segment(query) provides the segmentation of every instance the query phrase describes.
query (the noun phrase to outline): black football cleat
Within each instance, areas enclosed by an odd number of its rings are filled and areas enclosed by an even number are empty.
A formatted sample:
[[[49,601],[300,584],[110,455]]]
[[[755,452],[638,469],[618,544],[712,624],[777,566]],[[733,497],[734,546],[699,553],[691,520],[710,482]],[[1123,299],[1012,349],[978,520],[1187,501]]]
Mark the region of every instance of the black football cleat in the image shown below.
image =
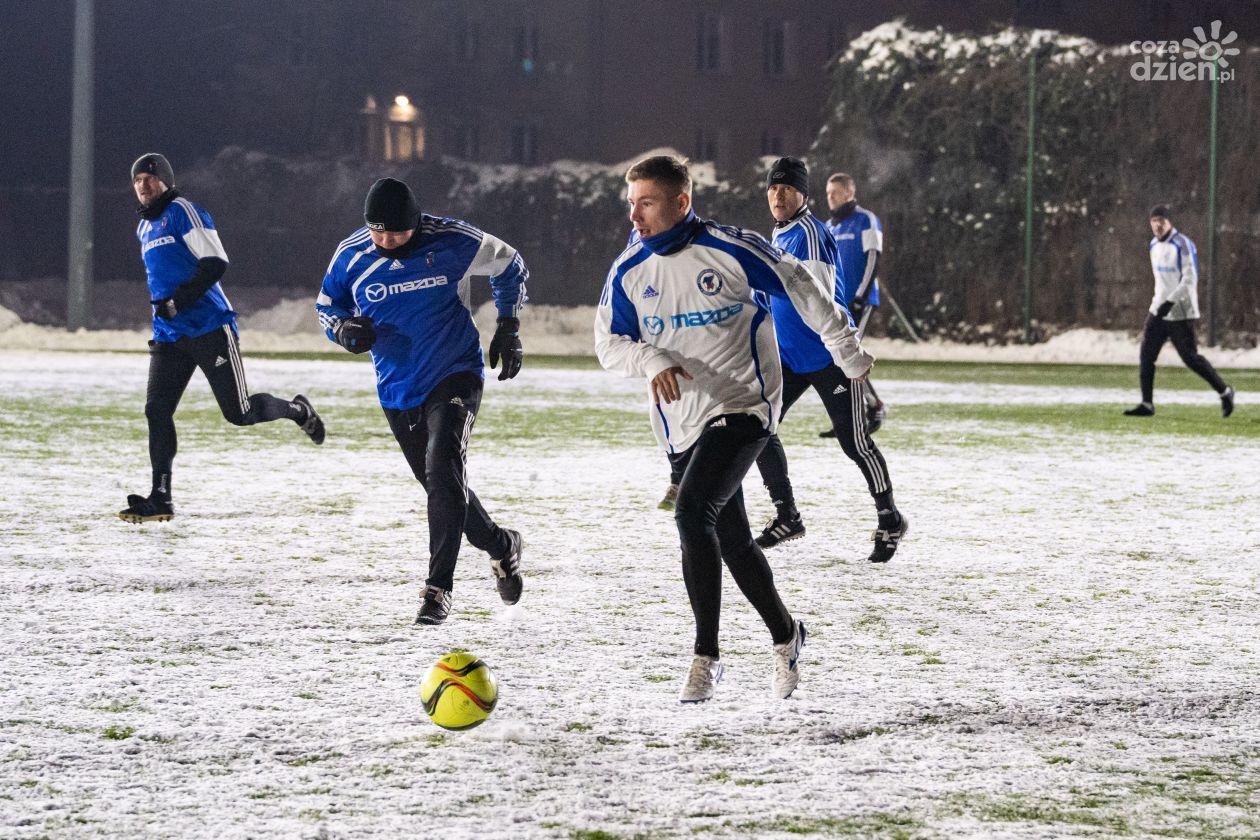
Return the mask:
[[[165,499],[140,496],[136,494],[129,494],[127,498],[128,507],[117,514],[123,521],[135,524],[150,522],[170,521],[174,515],[173,506],[170,500]]]
[[[414,623],[428,625],[440,625],[449,617],[452,601],[450,592],[435,586],[427,585],[421,594],[421,606]]]
[[[1222,418],[1229,418],[1233,412],[1234,408],[1235,389],[1231,386],[1227,386],[1225,391],[1220,394],[1221,408]]]
[[[1137,404],[1134,408],[1126,410],[1122,413],[1126,416],[1135,417],[1149,417],[1155,414],[1153,405],[1144,402]]]
[[[496,579],[496,586],[503,602],[509,605],[514,605],[519,601],[523,590],[523,580],[519,571],[523,540],[519,532],[504,529],[510,543],[505,555],[491,560],[492,570]]]
[[[755,543],[763,549],[773,547],[785,542],[802,537],[806,531],[799,513],[794,511],[791,515],[781,513],[768,522],[763,532],[754,539]]]
[[[885,563],[892,559],[902,539],[908,531],[908,518],[898,512],[896,526],[889,528],[877,528],[873,533],[874,549],[867,559],[872,563]]]
[[[294,396],[293,402],[304,407],[307,412],[307,419],[300,424],[301,428],[316,445],[322,445],[325,440],[326,433],[324,423],[308,398],[301,394]]]

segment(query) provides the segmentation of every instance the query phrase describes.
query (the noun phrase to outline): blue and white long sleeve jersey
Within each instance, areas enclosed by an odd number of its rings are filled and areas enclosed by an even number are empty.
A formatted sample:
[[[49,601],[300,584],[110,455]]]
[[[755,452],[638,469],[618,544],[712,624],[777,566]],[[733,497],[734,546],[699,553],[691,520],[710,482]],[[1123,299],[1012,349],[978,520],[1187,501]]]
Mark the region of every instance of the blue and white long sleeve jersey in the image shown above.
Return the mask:
[[[829,299],[835,304],[837,315],[847,324],[852,325],[852,317],[845,306],[842,270],[838,263],[836,246],[826,226],[806,208],[784,226],[774,229],[772,245],[802,261],[812,273]],[[818,334],[804,321],[788,299],[763,296],[760,300],[768,305],[772,312],[781,359],[792,371],[803,374],[818,371],[832,363],[832,356]]]
[[[1174,228],[1163,241],[1153,237],[1149,245],[1150,258],[1154,277],[1154,292],[1149,311],[1153,315],[1165,301],[1172,301],[1174,305],[1165,320],[1184,320],[1200,318],[1197,296],[1197,253],[1193,241]]]
[[[140,221],[136,231],[141,247],[141,255],[146,268],[148,289],[152,301],[171,297],[176,289],[192,277],[201,258],[214,257],[229,261],[209,213],[185,198],[175,197],[157,219]],[[197,337],[229,324],[235,329],[235,314],[220,284],[216,283],[190,307],[171,319],[153,317],[153,340],[171,343],[181,337]]]
[[[854,203],[853,209],[841,218],[829,220],[826,225],[836,244],[845,287],[843,301],[846,305],[864,293],[870,306],[878,306],[880,302],[878,280],[876,275],[878,262],[882,255],[883,241],[882,223],[874,213]]]
[[[614,262],[604,287],[594,325],[596,353],[604,368],[650,381],[670,367],[680,366],[694,378],[680,381],[681,399],[669,404],[653,404],[648,386],[650,420],[658,442],[666,452],[684,451],[694,444],[709,422],[722,414],[741,413],[757,416],[770,432],[776,428],[781,405],[782,376],[772,319],[754,299],[754,291],[765,292],[775,300],[788,300],[821,335],[834,360],[851,376],[861,376],[874,361],[860,346],[850,325],[842,321],[805,264],[775,249],[758,234],[689,217],[662,234],[633,242]]]
[[[528,272],[518,252],[501,240],[461,220],[422,215],[415,244],[402,258],[392,258],[378,253],[365,226],[340,243],[328,267],[315,307],[329,340],[335,341],[335,330],[341,321],[361,314],[372,319],[377,337],[370,352],[377,376],[379,400],[385,409],[408,409],[421,405],[435,386],[453,373],[472,372],[484,377],[484,359],[472,313],[469,285],[473,276],[488,276],[499,317],[516,317],[524,301]]]

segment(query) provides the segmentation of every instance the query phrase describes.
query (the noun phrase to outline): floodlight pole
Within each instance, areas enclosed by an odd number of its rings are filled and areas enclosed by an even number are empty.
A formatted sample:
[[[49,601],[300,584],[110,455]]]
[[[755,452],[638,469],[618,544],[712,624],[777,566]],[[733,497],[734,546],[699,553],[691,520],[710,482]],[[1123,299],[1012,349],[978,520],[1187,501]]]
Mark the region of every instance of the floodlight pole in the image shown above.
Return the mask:
[[[1207,247],[1206,272],[1208,323],[1208,346],[1217,346],[1217,285],[1215,273],[1216,263],[1216,197],[1217,164],[1219,61],[1214,61],[1211,83],[1209,141],[1208,203],[1207,220]]]
[[[1032,268],[1033,246],[1034,179],[1036,74],[1036,51],[1029,54],[1028,75],[1028,107],[1025,228],[1023,319],[1024,343],[1032,344]]]
[[[93,219],[94,197],[93,127],[94,93],[93,44],[93,0],[75,0],[70,170],[69,197],[67,283],[67,329],[72,330],[91,327],[92,305],[91,299],[94,243]]]

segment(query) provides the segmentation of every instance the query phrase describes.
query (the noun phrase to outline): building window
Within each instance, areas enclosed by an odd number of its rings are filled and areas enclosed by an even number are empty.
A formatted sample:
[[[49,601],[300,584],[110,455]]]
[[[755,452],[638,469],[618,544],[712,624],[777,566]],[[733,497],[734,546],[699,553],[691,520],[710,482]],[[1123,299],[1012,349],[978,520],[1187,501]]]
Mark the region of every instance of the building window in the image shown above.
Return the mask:
[[[481,159],[479,126],[475,124],[467,124],[457,128],[455,147],[456,154],[466,160],[477,160]]]
[[[516,163],[531,165],[538,162],[538,135],[537,126],[530,124],[516,124],[511,131],[511,160]]]
[[[773,78],[785,78],[795,75],[794,61],[796,53],[795,35],[796,25],[794,20],[770,19],[765,22],[763,33],[763,69],[766,76]]]
[[[761,134],[761,156],[781,156],[785,154],[784,150],[784,144],[782,136],[767,130],[763,130]]]
[[[459,23],[455,36],[455,52],[457,61],[464,63],[471,63],[477,59],[480,45],[480,26],[476,23],[464,20]]]
[[[692,157],[696,160],[709,162],[716,161],[719,156],[719,143],[717,134],[711,129],[697,128],[695,132]]]
[[[515,65],[527,74],[532,74],[538,65],[539,55],[539,31],[536,25],[531,24],[517,27],[514,31],[514,55]]]
[[[726,25],[725,16],[714,13],[704,13],[699,17],[697,33],[696,70],[702,73],[715,73],[723,70],[723,45]]]

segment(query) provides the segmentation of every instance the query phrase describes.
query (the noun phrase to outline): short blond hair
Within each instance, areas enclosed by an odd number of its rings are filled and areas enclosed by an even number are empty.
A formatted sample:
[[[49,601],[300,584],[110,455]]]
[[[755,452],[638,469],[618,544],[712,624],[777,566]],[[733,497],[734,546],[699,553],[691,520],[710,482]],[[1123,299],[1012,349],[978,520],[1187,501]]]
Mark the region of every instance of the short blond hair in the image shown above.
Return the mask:
[[[847,189],[851,189],[855,188],[855,182],[852,176],[846,173],[840,172],[836,172],[829,176],[827,183],[838,183]]]

